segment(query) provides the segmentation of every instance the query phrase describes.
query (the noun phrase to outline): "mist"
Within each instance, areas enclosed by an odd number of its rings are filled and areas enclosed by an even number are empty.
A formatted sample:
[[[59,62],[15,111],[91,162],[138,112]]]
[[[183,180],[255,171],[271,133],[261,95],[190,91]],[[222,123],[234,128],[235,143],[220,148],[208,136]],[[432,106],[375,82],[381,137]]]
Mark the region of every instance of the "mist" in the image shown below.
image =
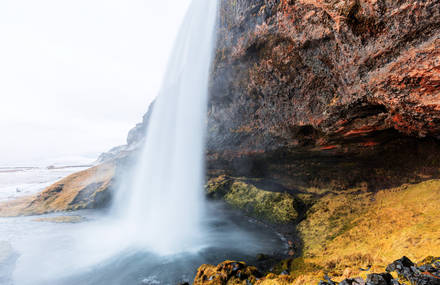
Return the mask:
[[[178,29],[190,0],[171,1],[131,0],[127,1],[89,0],[68,1],[50,0],[2,0],[0,7],[0,164],[50,163],[55,160],[84,161],[95,159],[98,154],[116,145],[124,144],[127,132],[141,119],[149,104],[157,94]]]

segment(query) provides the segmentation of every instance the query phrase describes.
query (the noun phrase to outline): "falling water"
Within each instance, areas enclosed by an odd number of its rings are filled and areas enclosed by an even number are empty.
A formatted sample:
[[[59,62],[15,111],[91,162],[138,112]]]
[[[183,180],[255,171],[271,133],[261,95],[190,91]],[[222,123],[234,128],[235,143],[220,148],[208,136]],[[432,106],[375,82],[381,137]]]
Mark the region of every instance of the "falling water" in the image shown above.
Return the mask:
[[[205,122],[208,88],[208,78],[214,39],[214,30],[217,13],[217,0],[193,0],[182,26],[173,51],[160,93],[156,100],[151,119],[147,129],[146,139],[130,189],[124,189],[124,195],[129,199],[121,199],[116,205],[123,210],[124,229],[132,241],[158,253],[172,253],[186,249],[200,237],[201,231],[200,219],[204,208],[204,201],[202,193]]]
[[[209,70],[214,39],[214,28],[217,16],[217,0],[193,0],[178,37],[160,93],[156,100],[146,136],[146,141],[138,161],[133,179],[121,188],[115,201],[115,213],[120,219],[104,213],[84,211],[73,215],[84,215],[87,221],[76,224],[36,223],[33,217],[23,217],[11,219],[0,219],[0,238],[6,240],[16,252],[0,273],[0,280],[5,276],[17,285],[35,285],[58,284],[68,285],[157,284],[177,284],[183,280],[188,282],[193,278],[197,267],[204,263],[216,264],[227,258],[252,261],[258,252],[285,251],[283,244],[275,233],[225,208],[220,204],[212,203],[205,209],[202,187],[203,178],[204,140]],[[63,217],[70,214],[58,213]]]

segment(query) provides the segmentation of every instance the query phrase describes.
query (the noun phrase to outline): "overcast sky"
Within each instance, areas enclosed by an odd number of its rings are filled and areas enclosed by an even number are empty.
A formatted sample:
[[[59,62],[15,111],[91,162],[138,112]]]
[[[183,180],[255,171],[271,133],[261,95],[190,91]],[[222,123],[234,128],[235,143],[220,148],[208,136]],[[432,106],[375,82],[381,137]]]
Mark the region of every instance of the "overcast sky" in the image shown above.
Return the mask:
[[[35,162],[86,156],[92,157],[114,146],[124,144],[127,132],[141,119],[149,104],[157,93],[175,37],[190,0],[0,0],[0,164]]]

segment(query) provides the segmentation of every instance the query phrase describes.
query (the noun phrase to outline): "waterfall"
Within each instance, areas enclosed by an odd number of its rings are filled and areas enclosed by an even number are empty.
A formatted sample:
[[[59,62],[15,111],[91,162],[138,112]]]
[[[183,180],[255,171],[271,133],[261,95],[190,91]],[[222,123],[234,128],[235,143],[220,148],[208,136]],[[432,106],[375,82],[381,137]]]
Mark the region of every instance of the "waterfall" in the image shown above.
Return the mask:
[[[143,246],[147,249],[162,254],[175,253],[186,249],[198,240],[202,232],[201,219],[204,208],[203,186],[204,176],[204,137],[205,133],[209,74],[214,41],[214,31],[217,15],[217,0],[193,0],[181,28],[171,56],[160,93],[156,99],[152,115],[147,129],[146,140],[137,164],[134,176],[128,189],[121,189],[125,198],[116,201],[117,207],[122,210],[122,224],[121,228],[134,244]]]

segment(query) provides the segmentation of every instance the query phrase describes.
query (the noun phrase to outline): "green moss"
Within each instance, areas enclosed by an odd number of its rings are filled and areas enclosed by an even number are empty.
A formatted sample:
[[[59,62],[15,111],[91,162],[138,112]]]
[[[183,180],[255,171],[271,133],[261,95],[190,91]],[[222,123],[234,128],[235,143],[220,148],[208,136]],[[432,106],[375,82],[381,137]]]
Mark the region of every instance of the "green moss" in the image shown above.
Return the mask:
[[[231,179],[225,175],[220,176],[209,180],[205,187],[207,196],[210,198],[220,199],[221,198],[228,192],[230,187],[232,183]]]
[[[287,193],[280,193],[261,190],[254,186],[241,181],[236,181],[232,183],[230,190],[225,194],[224,198],[227,203],[246,212],[250,215],[255,217],[264,219],[274,223],[285,224],[294,221],[298,216],[294,206],[295,201],[293,197]]]

